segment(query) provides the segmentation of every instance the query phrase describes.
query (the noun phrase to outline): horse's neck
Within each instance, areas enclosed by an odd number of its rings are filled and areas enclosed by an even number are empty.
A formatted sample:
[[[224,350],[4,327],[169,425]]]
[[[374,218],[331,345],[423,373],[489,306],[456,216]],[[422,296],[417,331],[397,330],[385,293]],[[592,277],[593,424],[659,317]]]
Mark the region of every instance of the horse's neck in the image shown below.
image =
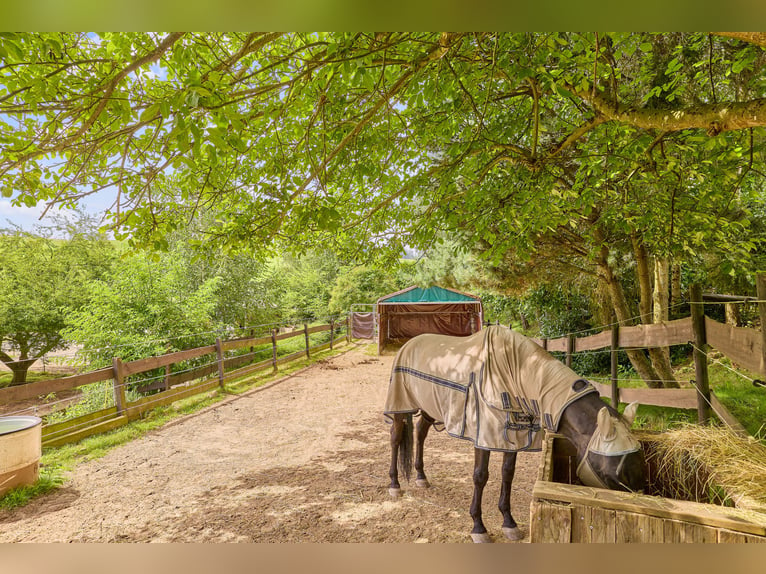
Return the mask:
[[[597,393],[589,393],[570,404],[563,412],[559,423],[558,432],[570,440],[577,449],[578,454],[581,458],[586,451],[590,440],[597,426],[597,417],[599,410],[606,405],[599,397]]]

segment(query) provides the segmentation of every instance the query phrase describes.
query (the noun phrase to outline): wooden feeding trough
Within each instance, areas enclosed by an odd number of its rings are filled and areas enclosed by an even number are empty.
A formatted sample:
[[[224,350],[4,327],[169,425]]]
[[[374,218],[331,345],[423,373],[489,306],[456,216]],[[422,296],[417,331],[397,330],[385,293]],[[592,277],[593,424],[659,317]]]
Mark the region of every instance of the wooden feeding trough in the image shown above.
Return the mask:
[[[533,491],[530,522],[530,542],[584,543],[603,542],[619,543],[638,542],[654,543],[665,542],[725,543],[766,542],[766,513],[753,510],[671,498],[649,494],[637,494],[587,487],[578,482],[576,475],[575,450],[568,440],[558,435],[548,435],[544,441],[541,466]],[[645,437],[640,437],[645,448],[650,448]],[[652,490],[652,467],[650,463],[650,493]]]

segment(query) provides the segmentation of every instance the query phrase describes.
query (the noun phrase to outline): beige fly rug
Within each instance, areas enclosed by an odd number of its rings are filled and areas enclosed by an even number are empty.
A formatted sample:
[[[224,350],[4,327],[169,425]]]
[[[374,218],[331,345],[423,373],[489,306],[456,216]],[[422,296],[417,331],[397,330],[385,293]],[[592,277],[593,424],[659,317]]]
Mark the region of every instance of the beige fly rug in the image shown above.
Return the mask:
[[[501,451],[538,450],[542,447],[542,428],[556,432],[563,409],[584,395],[598,390],[527,337],[501,326],[491,326],[469,337],[455,337],[431,334],[417,336],[402,346],[394,361],[384,412],[389,421],[394,413],[411,413],[424,412],[439,423],[438,430],[446,429],[449,435],[472,441],[477,448]]]

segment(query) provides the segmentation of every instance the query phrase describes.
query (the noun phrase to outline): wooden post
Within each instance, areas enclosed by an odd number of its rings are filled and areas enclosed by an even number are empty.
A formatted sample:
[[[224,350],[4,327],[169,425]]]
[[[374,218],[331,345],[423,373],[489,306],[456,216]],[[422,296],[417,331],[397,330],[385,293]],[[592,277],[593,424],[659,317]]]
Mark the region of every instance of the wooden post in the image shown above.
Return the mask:
[[[220,387],[224,390],[224,359],[223,354],[222,343],[220,338],[216,338],[216,343],[215,343],[217,358],[217,362],[219,383]]]
[[[757,288],[758,308],[761,325],[762,360],[763,358],[764,371],[760,374],[766,376],[766,273],[757,273]]]
[[[611,398],[613,407],[617,410],[619,403],[618,367],[619,339],[619,326],[615,324],[612,329],[611,334],[611,347],[610,351],[611,367],[611,388],[612,394]]]
[[[309,336],[308,329],[308,324],[304,323],[305,348],[305,350],[307,359],[310,359]]]
[[[352,343],[351,342],[351,336],[350,321],[350,317],[347,313],[346,320],[346,339],[348,344]]]
[[[255,361],[254,352],[254,347],[251,345],[249,348],[249,362],[252,363]],[[255,333],[254,329],[250,329],[249,334],[249,335],[251,339],[255,338]]]
[[[698,420],[700,424],[706,424],[710,417],[710,396],[707,357],[707,348],[705,328],[705,319],[701,288],[698,284],[692,284],[690,288],[690,300],[692,324],[694,340],[694,355],[698,411]]]
[[[548,340],[547,338],[543,338],[542,341],[542,348],[547,351],[548,347]]]
[[[331,327],[330,332],[331,335],[330,340],[330,350],[333,350],[334,333],[335,325],[334,319],[331,319],[330,324]]]
[[[126,401],[124,383],[124,374],[123,364],[120,358],[113,358],[113,385],[114,401],[118,414],[122,414],[124,412],[126,405]]]
[[[566,344],[566,355],[565,362],[566,366],[571,368],[572,355],[574,351],[575,340],[574,335],[568,333]]]
[[[277,329],[272,329],[271,333],[272,341],[272,352],[273,370],[276,371],[278,370],[277,363],[277,343],[276,339]]]
[[[170,386],[171,365],[166,365],[165,368],[164,385],[164,389],[165,391],[169,390]]]

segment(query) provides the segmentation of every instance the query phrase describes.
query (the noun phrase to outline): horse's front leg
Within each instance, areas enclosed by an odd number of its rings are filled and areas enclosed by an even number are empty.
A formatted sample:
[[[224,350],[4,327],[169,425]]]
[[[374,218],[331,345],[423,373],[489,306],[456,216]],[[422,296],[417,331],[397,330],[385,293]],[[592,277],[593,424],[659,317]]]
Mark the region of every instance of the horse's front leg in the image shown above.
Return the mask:
[[[433,426],[434,420],[421,411],[421,415],[418,421],[416,431],[417,440],[414,466],[416,471],[416,486],[426,488],[430,486],[424,471],[424,443],[431,427]]]
[[[499,509],[502,514],[504,519],[502,528],[505,535],[509,540],[522,540],[523,534],[512,517],[510,499],[512,486],[512,482],[514,477],[516,461],[516,452],[505,452],[502,465],[502,479],[499,503]]]
[[[390,433],[391,457],[389,474],[391,481],[389,488],[389,493],[392,497],[397,498],[401,492],[398,476],[398,459],[399,449],[404,436],[404,415],[398,414],[393,414],[393,421]]]
[[[475,457],[473,477],[474,489],[473,497],[470,509],[470,514],[474,523],[471,535],[473,541],[478,543],[491,542],[491,539],[482,521],[482,497],[484,488],[488,480],[489,474],[488,468],[489,464],[490,451],[476,448],[474,448]]]

